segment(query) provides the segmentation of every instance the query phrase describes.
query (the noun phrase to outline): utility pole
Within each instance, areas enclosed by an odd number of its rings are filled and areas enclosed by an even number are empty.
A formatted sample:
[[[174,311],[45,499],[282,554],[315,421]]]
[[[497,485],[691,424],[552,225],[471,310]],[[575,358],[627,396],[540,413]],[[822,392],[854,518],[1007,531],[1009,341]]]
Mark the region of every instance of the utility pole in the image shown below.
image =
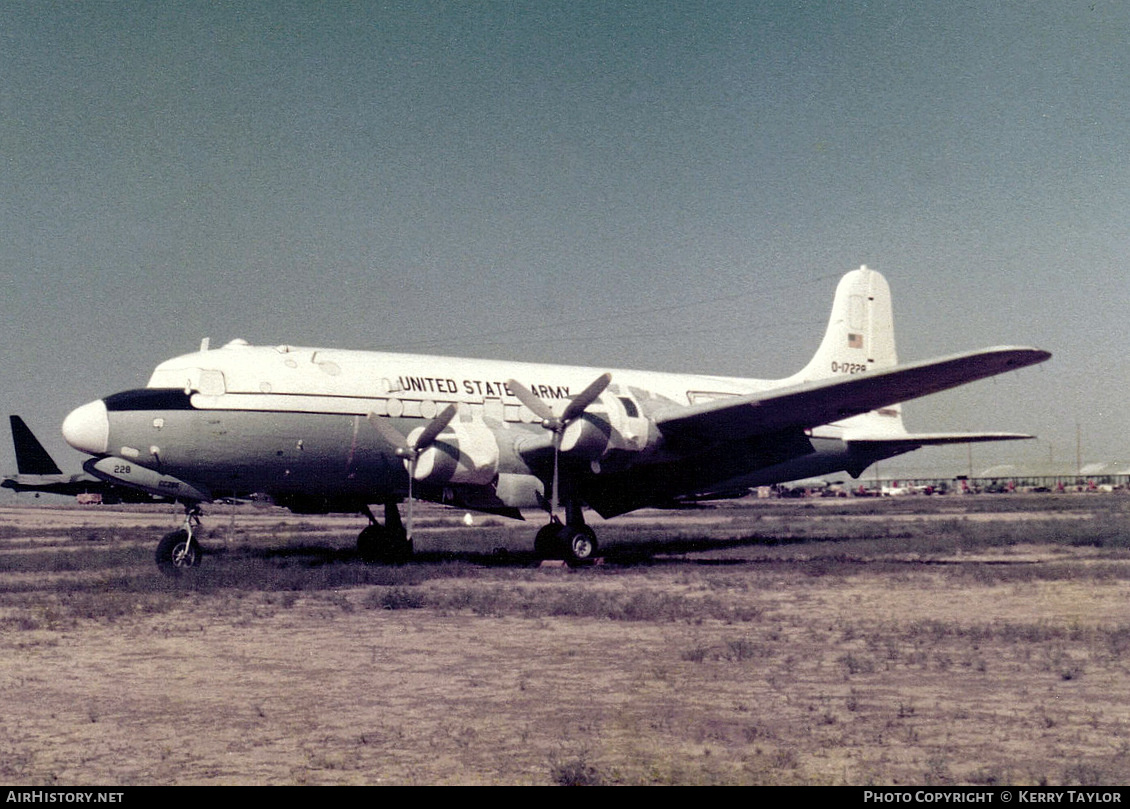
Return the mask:
[[[1077,476],[1081,477],[1082,473],[1081,450],[1081,430],[1079,422],[1076,420],[1076,464]]]

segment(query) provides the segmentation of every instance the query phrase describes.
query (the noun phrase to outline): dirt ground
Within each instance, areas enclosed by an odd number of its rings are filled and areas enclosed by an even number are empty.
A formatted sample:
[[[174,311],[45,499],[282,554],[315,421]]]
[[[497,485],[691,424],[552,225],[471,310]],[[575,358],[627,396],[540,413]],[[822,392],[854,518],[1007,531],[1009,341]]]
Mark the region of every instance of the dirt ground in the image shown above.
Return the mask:
[[[1120,542],[1056,543],[1029,527],[1030,541],[993,542],[967,525],[937,520],[942,498],[912,506],[875,504],[833,517],[827,507],[783,511],[756,503],[726,511],[646,512],[613,536],[608,564],[578,569],[540,568],[528,554],[530,525],[462,528],[461,513],[425,510],[418,537],[419,560],[376,573],[350,555],[358,519],[297,517],[277,510],[217,514],[200,580],[162,580],[151,565],[153,540],[177,522],[170,509],[0,507],[0,781],[24,785],[273,784],[1092,784],[1130,781],[1130,559]],[[1073,526],[1096,518],[1101,531],[1126,515],[1123,499],[1081,501],[1067,513]],[[1032,509],[1002,496],[981,532],[1031,519]],[[846,524],[858,532],[841,542],[806,541]],[[449,551],[476,530],[487,534],[481,551]],[[492,553],[495,542],[512,547],[509,556]]]

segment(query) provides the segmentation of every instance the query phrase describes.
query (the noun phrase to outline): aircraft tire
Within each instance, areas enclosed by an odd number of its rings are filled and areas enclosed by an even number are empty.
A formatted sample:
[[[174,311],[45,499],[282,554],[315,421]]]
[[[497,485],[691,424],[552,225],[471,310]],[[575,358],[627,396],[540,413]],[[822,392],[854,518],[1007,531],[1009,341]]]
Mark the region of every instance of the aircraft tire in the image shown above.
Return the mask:
[[[562,540],[561,534],[564,528],[558,523],[554,522],[541,527],[535,536],[534,549],[538,558],[543,560],[564,558],[565,544]]]
[[[585,562],[595,558],[598,548],[598,544],[595,533],[588,525],[575,529],[568,529],[566,533],[567,538],[566,557],[570,562]]]
[[[412,543],[404,535],[388,530],[385,526],[377,525],[370,525],[361,531],[357,539],[358,552],[362,560],[367,563],[392,563],[406,561],[412,555]]]
[[[179,577],[184,570],[199,566],[201,562],[201,555],[199,547],[196,543],[189,545],[187,532],[182,529],[165,535],[158,543],[155,554],[155,561],[160,571],[164,574],[171,577]]]
[[[361,531],[357,541],[358,553],[363,561],[370,564],[384,561],[385,555],[385,547],[388,541],[387,532],[383,526],[377,525],[370,525]]]

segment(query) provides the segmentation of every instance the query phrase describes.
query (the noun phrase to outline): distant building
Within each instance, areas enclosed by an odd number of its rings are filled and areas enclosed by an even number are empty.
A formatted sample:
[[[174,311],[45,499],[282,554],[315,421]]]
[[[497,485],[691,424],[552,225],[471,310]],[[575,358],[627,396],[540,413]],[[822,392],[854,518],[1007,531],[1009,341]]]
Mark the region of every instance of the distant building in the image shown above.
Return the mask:
[[[1019,487],[1045,487],[1053,489],[1061,485],[1074,487],[1083,486],[1127,486],[1130,482],[1130,463],[1120,462],[1105,462],[1085,464],[1080,468],[1071,463],[1048,463],[1004,464],[991,467],[977,475],[978,480],[1000,481],[1009,480]]]

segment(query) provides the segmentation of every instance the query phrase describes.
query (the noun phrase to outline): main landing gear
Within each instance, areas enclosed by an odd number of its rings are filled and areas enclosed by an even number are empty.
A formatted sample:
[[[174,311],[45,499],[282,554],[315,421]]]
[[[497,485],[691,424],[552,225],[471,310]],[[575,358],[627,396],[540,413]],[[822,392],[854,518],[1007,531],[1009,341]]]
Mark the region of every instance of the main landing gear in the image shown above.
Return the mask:
[[[186,515],[183,528],[165,535],[158,543],[155,554],[155,561],[161,573],[171,577],[179,577],[184,570],[199,566],[202,559],[201,547],[195,536],[196,528],[200,526],[202,513],[198,503],[185,504]]]
[[[536,534],[534,545],[536,554],[543,559],[562,559],[569,562],[583,562],[591,559],[595,556],[598,545],[594,531],[587,525],[574,527],[562,524],[555,516],[550,523],[542,527]]]
[[[412,543],[401,520],[397,504],[393,502],[385,503],[385,523],[381,526],[367,504],[361,511],[371,523],[359,533],[357,543],[359,555],[367,563],[388,563],[406,561],[412,555]]]
[[[597,538],[592,528],[585,524],[580,506],[569,502],[566,507],[566,522],[562,523],[556,515],[551,515],[550,522],[537,531],[534,544],[535,552],[541,559],[562,559],[568,562],[577,563],[589,561],[595,558],[598,548]]]

